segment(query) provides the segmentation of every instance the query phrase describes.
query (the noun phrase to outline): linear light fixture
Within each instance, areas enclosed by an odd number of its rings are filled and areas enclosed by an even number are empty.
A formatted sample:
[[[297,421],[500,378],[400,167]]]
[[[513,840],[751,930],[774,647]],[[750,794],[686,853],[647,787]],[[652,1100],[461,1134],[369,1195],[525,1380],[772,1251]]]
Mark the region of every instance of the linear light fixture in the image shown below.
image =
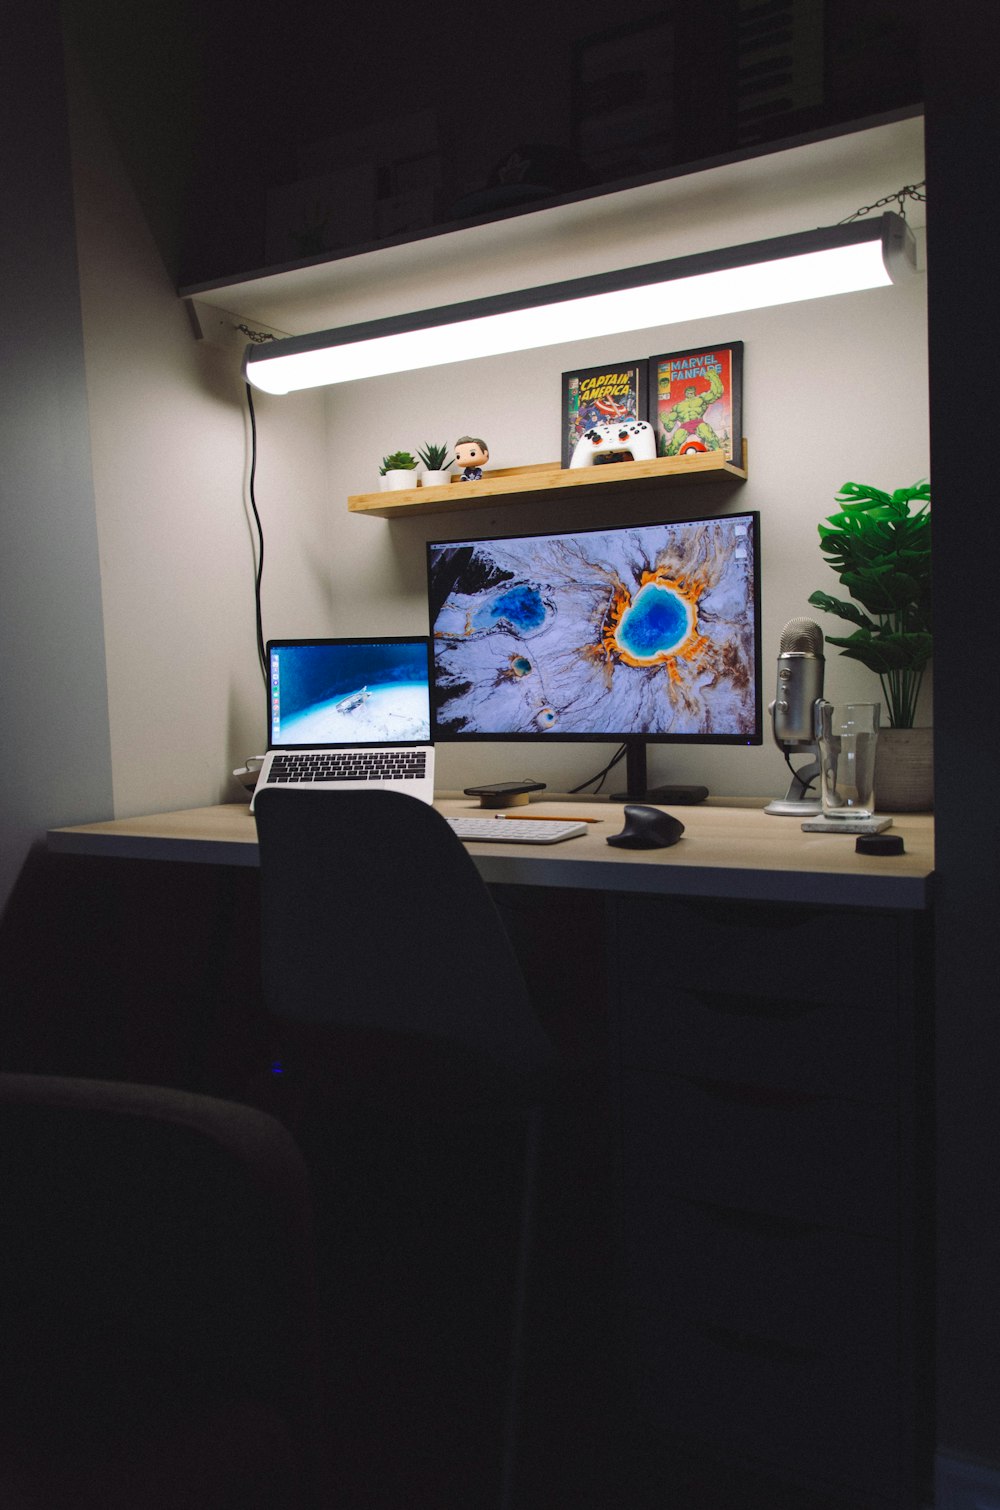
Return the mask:
[[[572,280],[248,347],[242,365],[245,380],[272,394],[416,369],[866,289],[895,283],[915,268],[914,240],[906,221],[894,212],[874,218]]]

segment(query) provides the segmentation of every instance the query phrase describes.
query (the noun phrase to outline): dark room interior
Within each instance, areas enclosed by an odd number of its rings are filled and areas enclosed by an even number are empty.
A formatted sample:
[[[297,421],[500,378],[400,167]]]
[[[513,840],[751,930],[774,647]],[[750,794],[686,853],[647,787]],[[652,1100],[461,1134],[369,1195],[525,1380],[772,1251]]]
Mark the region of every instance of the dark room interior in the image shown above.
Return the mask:
[[[1000,1126],[995,1103],[1000,1061],[996,701],[984,654],[994,635],[987,512],[994,500],[989,354],[997,208],[991,173],[999,152],[997,16],[964,0],[946,11],[885,0],[733,0],[691,11],[673,0],[624,17],[597,3],[474,9],[448,1],[395,14],[294,0],[275,10],[256,0],[135,6],[123,0],[13,0],[0,90],[5,328],[0,433],[16,464],[0,473],[0,596],[14,752],[0,807],[0,1079],[49,1076],[155,1087],[249,1106],[292,1129],[315,1194],[319,1320],[333,1469],[284,1473],[297,1448],[263,1421],[257,1487],[239,1510],[487,1510],[1000,1510]],[[599,891],[552,890],[543,910],[531,885],[494,887],[494,900],[564,1069],[536,1190],[541,1250],[531,1281],[515,1489],[502,1467],[508,1335],[524,1149],[504,1118],[478,1123],[460,1147],[402,1112],[387,1121],[362,1101],[335,1117],[315,1086],[351,1078],[350,1047],[335,1071],[307,1030],[276,1034],[261,997],[258,871],[252,868],[50,853],[47,830],[115,815],[107,711],[76,708],[59,627],[43,644],[30,634],[40,599],[79,644],[103,657],[101,606],[76,590],[75,555],[99,555],[92,491],[65,68],[81,70],[108,123],[172,288],[201,289],[291,264],[320,264],[504,220],[851,132],[861,124],[922,115],[925,124],[930,447],[935,495],[934,865],[927,909],[877,935],[920,1011],[898,1055],[913,1077],[899,1103],[912,1121],[910,1216],[888,1211],[885,1222],[919,1227],[912,1287],[918,1342],[903,1361],[916,1403],[908,1470],[893,1479],[874,1458],[847,1486],[697,1449],[697,1432],[672,1436],[634,1409],[619,1321],[619,1171],[608,1041],[625,1031],[601,939],[609,924]],[[49,1419],[5,1365],[3,1442],[18,1467],[0,1493],[12,1510],[123,1509],[85,1454],[89,1501],[22,1444]],[[364,211],[288,221],[290,188],[301,183],[361,183],[371,190]],[[784,906],[766,899],[750,908],[748,990],[763,999],[775,990],[765,942],[783,938]],[[193,1492],[183,1473],[137,1507],[236,1506],[198,1463]],[[107,1239],[87,1222],[45,1165],[83,1245],[58,1264],[109,1264]],[[18,1333],[16,1369],[59,1372],[66,1355],[53,1331],[39,1352]],[[238,1454],[259,1427],[228,1416],[217,1440]],[[19,1112],[5,1174],[29,1210],[16,1143]],[[669,1246],[669,1216],[651,1208],[639,1216]],[[724,902],[707,902],[714,928],[736,926]],[[857,1296],[857,1315],[878,1324],[877,1296]],[[22,499],[51,497],[53,510],[28,517]],[[300,1290],[287,1325],[310,1327]],[[824,932],[816,959],[846,959]],[[222,1140],[258,1142],[255,1122]],[[229,1178],[208,1152],[205,1181]],[[395,1181],[385,1188],[367,1173],[377,1162]],[[387,1371],[371,1374],[369,1338]],[[368,1335],[345,1327],[344,1304]]]

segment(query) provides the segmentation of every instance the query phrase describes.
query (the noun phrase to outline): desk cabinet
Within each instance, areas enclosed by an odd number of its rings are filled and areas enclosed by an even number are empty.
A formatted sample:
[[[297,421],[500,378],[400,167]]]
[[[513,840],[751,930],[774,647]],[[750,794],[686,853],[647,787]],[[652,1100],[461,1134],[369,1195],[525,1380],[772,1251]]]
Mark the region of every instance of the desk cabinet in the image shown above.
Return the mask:
[[[920,814],[897,820],[904,856],[862,857],[839,836],[809,835],[754,808],[707,803],[685,811],[685,842],[661,853],[609,849],[604,839],[621,827],[619,807],[590,804],[587,835],[561,846],[472,845],[473,859],[494,891],[589,1127],[552,1167],[547,1191],[585,1219],[540,1264],[533,1403],[525,1412],[525,1473],[543,1483],[558,1469],[563,1499],[581,1510],[665,1510],[915,1510],[930,1459],[931,1042],[933,820]],[[269,1045],[256,971],[256,842],[246,808],[236,804],[54,831],[42,888],[21,882],[0,931],[0,963],[8,995],[7,1067],[137,1078],[245,1097]],[[467,811],[467,798],[441,801],[447,813]]]
[[[930,1238],[920,1181],[922,1040],[928,1008],[917,982],[929,979],[928,915],[619,897],[613,907],[613,1013],[620,1120],[624,1309],[631,1387],[644,1446],[656,1441],[667,1459],[673,1444],[764,1472],[827,1503],[869,1507],[914,1504],[927,1390],[921,1327],[925,1278],[921,1244]]]

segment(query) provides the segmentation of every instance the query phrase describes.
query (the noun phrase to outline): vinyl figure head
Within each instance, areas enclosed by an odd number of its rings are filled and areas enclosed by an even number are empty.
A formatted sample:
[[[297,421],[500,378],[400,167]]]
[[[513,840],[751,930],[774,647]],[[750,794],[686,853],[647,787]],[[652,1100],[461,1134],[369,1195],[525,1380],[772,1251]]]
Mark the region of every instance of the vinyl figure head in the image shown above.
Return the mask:
[[[455,445],[455,457],[457,465],[463,468],[465,474],[480,475],[483,467],[489,460],[489,451],[485,442],[480,438],[466,435],[459,438]]]

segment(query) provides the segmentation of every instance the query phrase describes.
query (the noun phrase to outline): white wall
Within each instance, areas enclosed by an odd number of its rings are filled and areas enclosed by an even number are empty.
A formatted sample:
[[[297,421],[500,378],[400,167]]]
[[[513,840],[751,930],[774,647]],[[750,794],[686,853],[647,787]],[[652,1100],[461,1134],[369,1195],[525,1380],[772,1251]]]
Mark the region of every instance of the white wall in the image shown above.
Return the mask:
[[[341,585],[332,629],[421,633],[425,627],[423,543],[426,539],[537,531],[746,508],[761,511],[764,678],[767,697],[774,696],[774,663],[782,627],[794,616],[818,617],[806,600],[816,587],[835,592],[838,584],[817,549],[817,523],[835,509],[835,493],[848,478],[894,489],[928,474],[923,282],[915,279],[909,286],[642,334],[620,341],[583,343],[578,347],[468,364],[465,371],[387,379],[330,394],[330,469],[345,492],[374,490],[373,466],[383,451],[464,433],[484,434],[497,465],[517,465],[557,455],[559,381],[563,363],[582,366],[729,339],[745,341],[745,428],[749,443],[749,479],[745,486],[694,484],[651,493],[511,505],[480,511],[391,522],[333,512],[330,523],[331,551],[336,554]],[[528,771],[558,790],[576,785],[601,765],[605,751],[587,746],[442,748],[439,753],[440,785],[451,787]],[[769,739],[760,750],[650,747],[650,768],[656,778],[706,782],[715,793],[766,795],[786,785],[782,758]],[[864,669],[831,653],[826,694],[837,699],[878,697],[877,685]],[[828,632],[842,633],[842,625],[824,619]]]
[[[266,532],[265,635],[425,632],[424,543],[428,538],[543,530],[752,507],[762,513],[764,695],[771,697],[780,630],[791,617],[810,616],[808,593],[837,584],[818,552],[816,528],[847,478],[893,488],[928,475],[925,280],[921,274],[906,286],[389,378],[284,398],[256,397],[260,452],[256,493]],[[246,419],[238,352],[194,342],[118,164],[91,111],[76,121],[82,288],[106,627],[116,813],[211,802],[235,792],[226,774],[264,740],[263,704],[254,648],[251,541],[245,509]],[[833,222],[923,174],[920,122],[909,121],[810,147],[421,243],[217,292],[213,303],[290,331],[328,325]],[[743,487],[715,484],[560,503],[537,502],[393,521],[347,514],[347,495],[376,490],[381,455],[469,431],[486,436],[498,467],[557,457],[559,374],[567,368],[736,339],[745,342],[745,417],[750,479]],[[438,764],[443,788],[527,771],[557,790],[578,784],[603,764],[612,746],[442,746]],[[788,784],[782,758],[768,738],[760,749],[651,749],[651,777],[704,782],[717,794],[773,795]],[[828,666],[828,695],[872,698],[878,690],[865,670],[834,656]]]
[[[839,590],[818,550],[817,524],[836,508],[835,494],[846,479],[892,489],[928,476],[925,278],[921,273],[904,286],[728,317],[327,389],[328,436],[332,489],[329,533],[340,586],[331,626],[334,632],[422,632],[426,626],[423,546],[427,539],[525,532],[748,508],[762,513],[763,660],[766,701],[774,695],[775,658],[782,627],[793,617],[808,616],[836,635],[846,627],[809,608],[813,589]],[[471,433],[486,437],[496,466],[514,466],[558,457],[560,377],[562,370],[729,340],[745,342],[744,426],[749,445],[749,481],[744,485],[669,486],[662,493],[537,502],[395,521],[346,514],[344,495],[375,490],[377,461],[387,451]],[[588,209],[553,212],[558,226],[542,215],[437,242],[435,272],[429,242],[414,252],[416,287],[402,287],[396,255],[386,275],[401,308],[428,307],[497,287],[554,280],[588,271],[835,222],[896,187],[922,178],[920,122],[913,121],[621,196]],[[559,790],[575,786],[600,767],[614,747],[489,745],[440,747],[439,784],[446,788],[525,772]],[[649,747],[651,778],[705,783],[717,794],[766,795],[784,792],[788,774],[767,729],[761,749]],[[385,294],[356,267],[339,280],[337,320],[385,313]],[[831,651],[825,690],[835,699],[880,697],[877,682],[863,668]],[[921,720],[930,721],[928,686]]]
[[[112,785],[94,491],[92,487],[79,293],[73,238],[73,208],[58,11],[55,3],[17,0],[5,10],[5,46],[0,57],[0,180],[4,187],[4,221],[0,247],[0,281],[5,292],[0,373],[0,639],[3,645],[4,780],[0,789],[0,910],[29,852],[46,827],[106,815]]]
[[[249,465],[249,427],[244,391],[231,354],[194,339],[185,307],[175,294],[107,131],[82,79],[74,70],[70,92],[80,276],[109,689],[114,816],[209,804],[237,795],[230,772],[262,747],[266,702],[255,649],[254,534],[245,499]],[[304,395],[283,406],[275,424],[266,399],[258,404],[268,443],[257,480],[269,514],[267,586],[283,626],[306,633],[329,619],[331,590],[326,531],[328,513],[321,395]]]

